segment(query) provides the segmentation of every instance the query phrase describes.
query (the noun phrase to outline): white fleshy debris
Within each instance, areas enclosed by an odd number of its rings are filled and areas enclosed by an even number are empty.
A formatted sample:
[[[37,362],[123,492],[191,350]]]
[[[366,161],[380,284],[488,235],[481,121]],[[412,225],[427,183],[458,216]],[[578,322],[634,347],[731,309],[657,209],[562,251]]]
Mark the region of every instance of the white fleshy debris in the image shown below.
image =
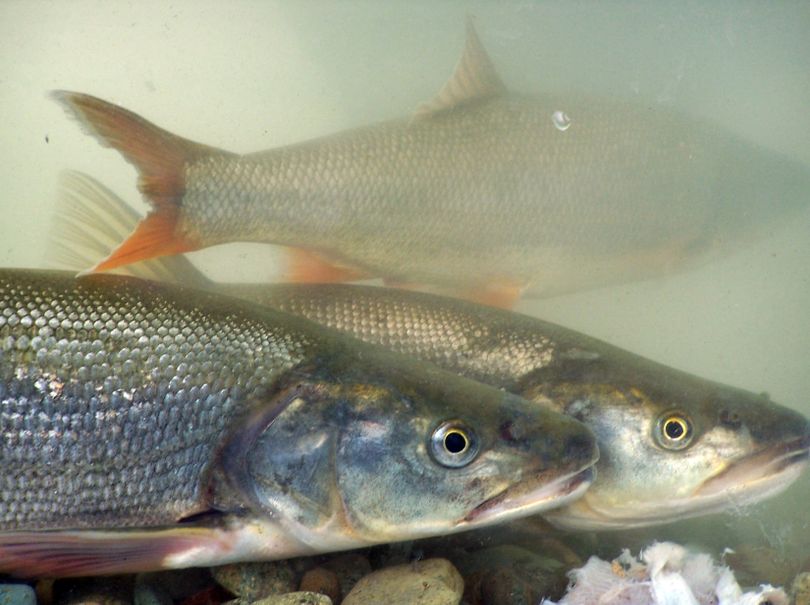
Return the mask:
[[[557,603],[545,599],[542,605],[765,605],[788,605],[788,598],[783,590],[768,585],[760,586],[760,591],[743,593],[731,570],[723,565],[716,565],[712,557],[704,553],[694,553],[675,543],[662,542],[653,544],[642,552],[637,560],[626,550],[610,563],[593,556],[583,566],[568,573],[571,581],[566,595]]]

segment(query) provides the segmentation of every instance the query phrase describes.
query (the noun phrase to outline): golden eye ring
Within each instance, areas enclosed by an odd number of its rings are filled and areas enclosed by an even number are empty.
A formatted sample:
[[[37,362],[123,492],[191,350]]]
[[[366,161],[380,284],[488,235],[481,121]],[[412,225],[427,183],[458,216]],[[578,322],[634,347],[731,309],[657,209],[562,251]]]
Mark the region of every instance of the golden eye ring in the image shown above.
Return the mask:
[[[655,432],[656,440],[661,447],[671,450],[678,450],[683,449],[691,443],[694,433],[692,422],[686,415],[678,411],[670,411],[661,415],[656,423]]]
[[[447,467],[458,468],[465,466],[473,460],[478,452],[478,440],[473,430],[460,420],[451,420],[441,423],[433,432],[430,439],[430,448],[433,458],[440,464]]]

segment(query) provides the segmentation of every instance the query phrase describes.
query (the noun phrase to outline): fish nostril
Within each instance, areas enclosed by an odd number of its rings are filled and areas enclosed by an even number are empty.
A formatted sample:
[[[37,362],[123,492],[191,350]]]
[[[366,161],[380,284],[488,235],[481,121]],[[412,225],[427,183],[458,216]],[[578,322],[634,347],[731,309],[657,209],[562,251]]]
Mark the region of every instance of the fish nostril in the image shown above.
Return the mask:
[[[723,425],[735,429],[739,429],[742,424],[739,414],[726,408],[722,408],[719,413],[719,422]]]
[[[593,457],[595,449],[594,440],[583,434],[579,434],[568,437],[565,442],[565,455],[568,460],[589,460]]]

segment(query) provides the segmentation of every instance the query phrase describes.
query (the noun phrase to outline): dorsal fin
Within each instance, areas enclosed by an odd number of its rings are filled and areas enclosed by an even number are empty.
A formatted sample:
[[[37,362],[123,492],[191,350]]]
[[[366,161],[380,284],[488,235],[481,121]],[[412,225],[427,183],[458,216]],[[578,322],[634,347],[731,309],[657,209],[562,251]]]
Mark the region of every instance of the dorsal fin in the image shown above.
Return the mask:
[[[439,92],[432,100],[418,107],[415,113],[415,118],[427,117],[471,101],[503,94],[506,89],[476,32],[472,18],[468,16],[466,20],[466,39],[464,51],[452,75]]]

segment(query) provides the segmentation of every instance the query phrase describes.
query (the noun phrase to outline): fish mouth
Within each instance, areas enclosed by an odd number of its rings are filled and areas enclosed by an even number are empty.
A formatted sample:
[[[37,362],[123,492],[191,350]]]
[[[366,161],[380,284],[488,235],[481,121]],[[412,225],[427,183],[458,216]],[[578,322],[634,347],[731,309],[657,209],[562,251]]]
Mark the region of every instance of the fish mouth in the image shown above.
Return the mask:
[[[587,494],[569,507],[556,509],[547,514],[547,519],[557,527],[569,530],[611,531],[665,524],[684,519],[720,512],[755,503],[783,492],[800,476],[810,461],[810,434],[798,438],[778,443],[737,459],[707,479],[689,495],[651,502],[636,507],[616,508],[600,506],[598,501]]]
[[[508,488],[478,505],[461,522],[473,526],[493,524],[546,511],[551,508],[566,505],[580,498],[595,480],[596,474],[595,467],[588,468],[566,475],[550,483],[543,481],[538,477],[533,481],[524,481]]]
[[[750,503],[779,493],[788,487],[801,473],[810,461],[810,434],[798,438],[776,444],[738,459],[708,479],[694,492],[695,496],[703,498],[722,497],[728,498],[739,504]]]

